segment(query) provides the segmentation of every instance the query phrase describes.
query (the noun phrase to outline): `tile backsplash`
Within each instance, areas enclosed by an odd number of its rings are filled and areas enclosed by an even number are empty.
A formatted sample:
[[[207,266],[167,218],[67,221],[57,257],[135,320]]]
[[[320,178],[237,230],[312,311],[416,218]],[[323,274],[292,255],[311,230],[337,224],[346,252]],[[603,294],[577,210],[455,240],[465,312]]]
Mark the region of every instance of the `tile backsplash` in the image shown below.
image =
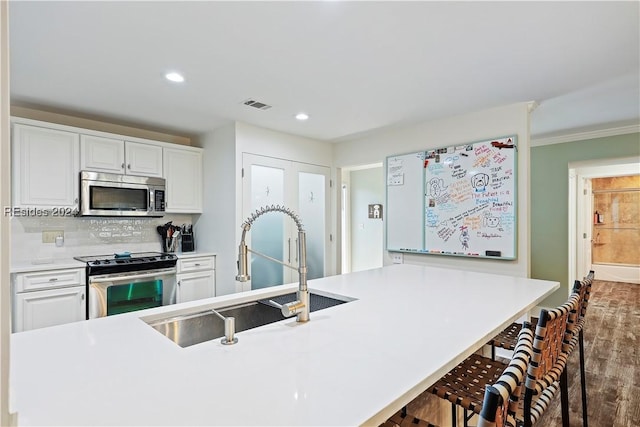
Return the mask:
[[[75,256],[108,254],[127,251],[133,252],[154,251],[161,251],[161,239],[155,227],[171,221],[173,225],[192,224],[192,216],[183,214],[168,214],[161,218],[135,218],[89,217],[84,218],[70,217],[12,217],[11,222],[11,260],[12,264],[33,263],[45,262],[53,260],[73,258]],[[59,230],[64,231],[64,245],[59,247],[52,243],[42,243],[42,231]]]

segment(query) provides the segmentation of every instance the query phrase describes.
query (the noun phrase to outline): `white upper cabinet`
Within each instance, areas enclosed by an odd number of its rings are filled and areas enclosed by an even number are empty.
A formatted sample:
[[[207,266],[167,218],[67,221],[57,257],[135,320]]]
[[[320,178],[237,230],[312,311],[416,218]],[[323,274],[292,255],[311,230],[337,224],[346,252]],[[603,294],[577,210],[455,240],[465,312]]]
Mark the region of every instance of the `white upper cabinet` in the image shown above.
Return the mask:
[[[163,177],[163,150],[162,146],[128,141],[125,141],[125,148],[126,170],[126,174],[154,177]]]
[[[90,135],[81,135],[81,169],[99,172],[118,173],[154,177],[162,177],[162,147],[158,145],[148,144]]]
[[[89,170],[98,172],[119,173],[125,173],[125,141],[121,140],[102,137],[87,135],[80,135],[80,151],[81,159],[80,166],[81,170]]]
[[[21,124],[13,124],[13,202],[16,207],[38,207],[45,208],[68,207],[77,208],[79,187],[79,135],[75,133]]]
[[[202,149],[190,147],[178,148],[166,148],[165,146],[163,155],[164,161],[164,176],[166,180],[166,212],[171,213],[201,213],[203,201]]]
[[[84,170],[106,173],[115,173],[141,176],[166,178],[166,213],[203,213],[203,150],[198,148],[90,130],[20,118],[13,118],[13,202],[15,207],[56,208],[77,208],[79,199],[79,171]]]

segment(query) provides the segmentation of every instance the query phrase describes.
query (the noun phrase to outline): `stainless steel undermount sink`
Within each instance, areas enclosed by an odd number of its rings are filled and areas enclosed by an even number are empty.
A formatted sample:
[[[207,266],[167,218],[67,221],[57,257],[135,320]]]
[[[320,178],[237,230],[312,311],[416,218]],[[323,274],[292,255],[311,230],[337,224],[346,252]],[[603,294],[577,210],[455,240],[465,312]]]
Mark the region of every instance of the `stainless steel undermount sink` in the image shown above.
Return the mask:
[[[200,343],[223,337],[225,333],[223,320],[210,310],[202,310],[196,312],[176,315],[172,314],[161,319],[149,320],[143,319],[153,328],[182,347],[186,347]],[[295,292],[269,298],[216,309],[223,317],[235,317],[235,333],[280,321],[285,319],[277,305],[297,300]],[[313,312],[351,301],[349,297],[335,298],[310,292],[310,311]]]

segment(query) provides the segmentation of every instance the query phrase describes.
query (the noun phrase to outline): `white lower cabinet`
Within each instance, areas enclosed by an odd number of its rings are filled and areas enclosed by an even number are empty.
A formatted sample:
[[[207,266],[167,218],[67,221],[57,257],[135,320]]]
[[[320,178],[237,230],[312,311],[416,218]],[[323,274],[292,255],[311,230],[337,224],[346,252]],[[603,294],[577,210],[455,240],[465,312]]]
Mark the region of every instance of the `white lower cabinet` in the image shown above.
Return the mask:
[[[86,289],[83,269],[66,269],[14,274],[13,279],[14,296],[13,301],[13,333],[79,321],[86,319]]]
[[[211,297],[215,296],[215,256],[203,256],[201,257],[192,257],[185,259],[179,259],[176,280],[177,278],[177,303],[192,301]]]

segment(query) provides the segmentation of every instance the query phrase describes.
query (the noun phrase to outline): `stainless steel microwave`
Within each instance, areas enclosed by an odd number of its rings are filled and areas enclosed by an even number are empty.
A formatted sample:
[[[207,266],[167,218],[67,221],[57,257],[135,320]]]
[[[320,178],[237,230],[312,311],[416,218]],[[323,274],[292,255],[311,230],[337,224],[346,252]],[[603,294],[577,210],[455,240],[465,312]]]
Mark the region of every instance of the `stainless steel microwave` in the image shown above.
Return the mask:
[[[87,171],[80,171],[80,203],[79,216],[136,216],[159,217],[164,216],[165,204],[165,179],[161,178],[102,173]]]

